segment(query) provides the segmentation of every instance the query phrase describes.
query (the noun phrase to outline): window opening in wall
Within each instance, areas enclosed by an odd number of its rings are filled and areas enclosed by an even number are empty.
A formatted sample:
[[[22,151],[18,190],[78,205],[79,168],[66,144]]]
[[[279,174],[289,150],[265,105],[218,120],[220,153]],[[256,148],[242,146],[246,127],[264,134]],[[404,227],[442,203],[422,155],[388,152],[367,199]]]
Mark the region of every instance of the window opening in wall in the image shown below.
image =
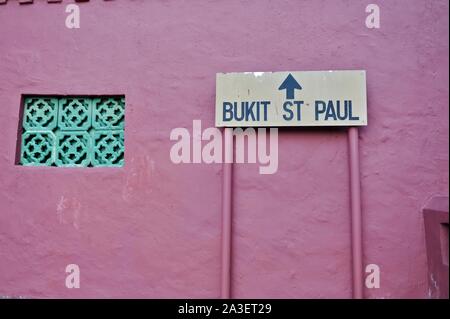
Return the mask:
[[[81,167],[116,166],[124,166],[124,151],[125,96],[37,96],[23,95],[21,130],[20,157],[19,165],[36,166]]]

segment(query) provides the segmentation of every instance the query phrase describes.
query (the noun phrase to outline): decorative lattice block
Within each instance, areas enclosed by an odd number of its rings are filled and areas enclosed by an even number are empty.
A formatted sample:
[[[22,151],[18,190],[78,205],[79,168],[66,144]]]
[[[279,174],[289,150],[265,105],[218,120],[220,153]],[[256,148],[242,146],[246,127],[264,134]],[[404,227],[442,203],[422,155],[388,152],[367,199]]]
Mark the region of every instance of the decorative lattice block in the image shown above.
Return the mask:
[[[80,131],[70,132],[60,131],[56,133],[56,153],[55,164],[58,166],[68,166],[72,167],[77,166],[85,167],[89,165],[91,160],[91,137],[89,133]]]
[[[22,133],[21,157],[21,161],[22,165],[39,166],[49,166],[53,164],[55,159],[55,135],[50,131],[30,131]]]
[[[92,154],[92,166],[123,166],[124,160],[124,136],[123,131],[94,131],[92,134],[93,151]]]
[[[50,130],[54,129],[57,125],[57,121],[58,101],[56,98],[44,97],[25,97],[24,101],[23,127],[27,130]]]
[[[124,128],[125,103],[125,99],[122,97],[102,97],[92,99],[92,107],[93,111],[92,120],[92,125],[95,129],[104,130],[110,129],[115,130]]]
[[[88,130],[91,126],[91,118],[92,112],[91,103],[91,99],[87,98],[79,97],[73,97],[69,98],[63,98],[59,99],[58,118],[58,127],[62,130]]]
[[[20,154],[22,165],[41,166],[89,167],[94,166],[124,166],[124,132],[125,96],[24,96],[23,103],[22,140]]]

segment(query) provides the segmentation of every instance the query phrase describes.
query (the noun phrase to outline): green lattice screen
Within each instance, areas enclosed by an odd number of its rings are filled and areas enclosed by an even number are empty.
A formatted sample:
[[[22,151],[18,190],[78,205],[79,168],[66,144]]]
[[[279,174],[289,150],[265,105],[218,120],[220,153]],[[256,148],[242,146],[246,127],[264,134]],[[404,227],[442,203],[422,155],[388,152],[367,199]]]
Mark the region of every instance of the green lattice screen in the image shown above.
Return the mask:
[[[94,97],[66,96],[61,97],[49,96],[26,96],[24,97],[20,164],[31,166],[54,166],[75,167],[110,166],[123,166],[124,160],[124,126],[125,100],[124,96],[98,96]]]

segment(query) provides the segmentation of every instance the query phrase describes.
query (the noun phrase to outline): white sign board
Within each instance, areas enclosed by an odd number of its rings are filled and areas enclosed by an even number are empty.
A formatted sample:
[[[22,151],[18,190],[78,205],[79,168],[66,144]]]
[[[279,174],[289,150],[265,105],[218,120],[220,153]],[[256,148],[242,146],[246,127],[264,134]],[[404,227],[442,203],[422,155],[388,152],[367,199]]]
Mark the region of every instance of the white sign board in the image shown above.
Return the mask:
[[[366,80],[365,70],[355,71],[326,71],[270,72],[220,73],[216,74],[216,127],[276,127],[299,126],[362,126],[367,125]]]

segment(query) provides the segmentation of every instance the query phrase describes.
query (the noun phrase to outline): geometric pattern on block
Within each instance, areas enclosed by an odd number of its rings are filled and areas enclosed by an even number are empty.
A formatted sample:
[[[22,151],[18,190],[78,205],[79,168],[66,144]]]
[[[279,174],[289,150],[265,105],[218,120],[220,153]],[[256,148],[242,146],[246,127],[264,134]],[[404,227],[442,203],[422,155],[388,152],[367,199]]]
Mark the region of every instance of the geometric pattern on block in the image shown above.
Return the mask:
[[[38,166],[49,166],[54,163],[55,155],[55,135],[50,131],[29,131],[23,133],[22,137],[21,152],[21,165]]]
[[[92,162],[93,166],[123,166],[124,158],[124,136],[123,131],[111,131],[106,130],[102,131],[94,131],[92,134],[93,151],[92,156]]]
[[[87,130],[91,125],[91,100],[87,98],[72,97],[74,98],[63,98],[59,100],[58,119],[58,127],[62,130]]]
[[[30,166],[86,167],[99,166],[124,166],[124,144],[125,96],[23,96],[23,110],[22,131],[20,155],[20,164]]]
[[[110,129],[115,130],[119,129],[123,129],[124,125],[125,101],[124,97],[102,97],[100,98],[96,98],[92,100],[93,115],[92,116],[92,126],[96,129],[101,130]]]
[[[85,167],[90,164],[91,146],[91,137],[89,133],[80,131],[69,132],[67,131],[60,131],[56,133],[56,155],[55,164],[58,166],[65,166],[74,167],[78,166]]]
[[[42,97],[32,97],[24,99],[23,127],[27,130],[50,130],[54,129],[57,125],[57,121],[58,101],[56,98]]]

